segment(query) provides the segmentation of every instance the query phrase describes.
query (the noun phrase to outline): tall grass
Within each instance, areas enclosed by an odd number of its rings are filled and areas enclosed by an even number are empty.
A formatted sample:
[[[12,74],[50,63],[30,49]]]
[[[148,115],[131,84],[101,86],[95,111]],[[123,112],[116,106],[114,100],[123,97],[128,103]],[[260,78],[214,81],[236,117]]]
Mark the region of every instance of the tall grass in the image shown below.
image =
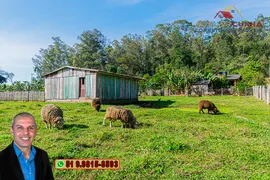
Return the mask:
[[[64,130],[52,129],[46,129],[40,117],[40,110],[47,103],[43,102],[0,102],[0,149],[4,149],[12,140],[9,130],[11,120],[15,114],[24,111],[32,113],[37,118],[38,132],[34,144],[48,152],[52,166],[55,158],[115,158],[120,159],[120,170],[58,170],[52,169],[56,179],[187,179],[270,179],[270,149],[269,145],[270,139],[270,107],[263,102],[251,97],[219,96],[202,97],[147,97],[140,100],[141,104],[152,103],[152,107],[146,108],[136,105],[127,105],[123,107],[130,109],[137,118],[139,125],[139,129],[122,129],[120,121],[115,121],[110,129],[108,121],[104,127],[102,122],[107,105],[102,105],[101,112],[96,112],[89,103],[55,103],[63,109],[65,122]],[[197,103],[203,99],[208,99],[215,103],[221,113],[217,115],[199,114]]]

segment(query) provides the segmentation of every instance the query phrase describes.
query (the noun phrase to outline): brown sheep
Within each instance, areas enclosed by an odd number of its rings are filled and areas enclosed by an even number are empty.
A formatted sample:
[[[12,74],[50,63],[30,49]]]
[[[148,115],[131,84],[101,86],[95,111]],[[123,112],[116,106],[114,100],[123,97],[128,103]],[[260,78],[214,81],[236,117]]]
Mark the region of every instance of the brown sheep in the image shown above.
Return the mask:
[[[94,98],[92,101],[92,106],[95,110],[99,112],[101,107],[101,102],[99,98]]]
[[[105,125],[105,122],[108,118],[110,121],[110,127],[112,127],[112,121],[114,121],[118,119],[120,119],[123,124],[123,128],[138,128],[138,123],[135,116],[133,115],[131,111],[120,107],[115,106],[111,106],[107,108],[105,117],[104,117],[103,121],[103,125]]]
[[[199,113],[203,112],[204,114],[203,109],[208,109],[208,115],[211,111],[212,113],[213,114],[217,114],[219,111],[215,105],[213,105],[215,104],[207,100],[202,100],[198,103],[199,109]]]
[[[41,113],[42,120],[46,123],[46,128],[48,128],[48,124],[49,124],[49,128],[51,128],[51,125],[60,129],[63,129],[64,125],[63,112],[60,107],[53,104],[47,104],[42,108]]]

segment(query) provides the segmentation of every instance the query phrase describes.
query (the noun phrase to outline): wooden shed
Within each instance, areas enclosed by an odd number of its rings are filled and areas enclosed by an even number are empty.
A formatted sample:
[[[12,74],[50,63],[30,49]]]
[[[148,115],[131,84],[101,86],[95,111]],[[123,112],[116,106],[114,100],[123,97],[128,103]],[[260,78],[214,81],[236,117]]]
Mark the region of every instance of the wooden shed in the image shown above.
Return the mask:
[[[45,78],[45,101],[88,101],[96,97],[100,98],[102,102],[111,103],[111,102],[115,103],[120,102],[129,103],[138,102],[138,81],[142,79],[140,78],[121,74],[111,73],[94,69],[80,68],[68,66],[65,66],[47,74],[41,76]]]
[[[212,84],[210,80],[201,80],[203,81],[199,81],[192,83],[190,87],[191,91],[191,95],[207,95],[215,93],[213,91]]]

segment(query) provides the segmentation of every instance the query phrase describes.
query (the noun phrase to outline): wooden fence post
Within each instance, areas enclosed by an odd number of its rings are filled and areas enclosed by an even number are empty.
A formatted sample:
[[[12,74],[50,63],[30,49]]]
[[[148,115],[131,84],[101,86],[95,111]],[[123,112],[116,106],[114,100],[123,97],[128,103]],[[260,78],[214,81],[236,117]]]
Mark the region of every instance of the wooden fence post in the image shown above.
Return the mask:
[[[261,97],[261,92],[260,94],[261,90],[261,88],[262,87],[258,86],[258,99],[262,98]]]
[[[223,88],[221,88],[221,96],[223,96]]]
[[[258,99],[260,99],[260,86],[258,86]]]
[[[258,86],[255,87],[256,93],[256,98],[258,98]]]
[[[268,106],[269,102],[269,86],[267,86],[266,95],[266,103]]]

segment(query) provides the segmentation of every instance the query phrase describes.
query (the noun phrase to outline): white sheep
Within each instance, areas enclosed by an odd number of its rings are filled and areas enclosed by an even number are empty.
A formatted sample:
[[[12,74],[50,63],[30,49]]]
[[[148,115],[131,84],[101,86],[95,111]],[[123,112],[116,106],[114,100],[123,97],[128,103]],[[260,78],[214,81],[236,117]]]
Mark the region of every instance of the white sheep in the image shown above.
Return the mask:
[[[60,129],[63,129],[64,125],[63,112],[60,107],[53,104],[46,104],[41,110],[41,116],[42,120],[46,123],[46,127],[47,129],[49,123],[49,128],[51,128],[51,125]]]
[[[120,119],[123,124],[123,128],[138,128],[138,123],[135,116],[134,116],[130,110],[122,108],[115,106],[111,106],[107,108],[105,117],[104,117],[103,121],[103,125],[105,125],[105,122],[108,118],[110,121],[110,127],[112,127],[112,121],[117,121],[115,120]]]

